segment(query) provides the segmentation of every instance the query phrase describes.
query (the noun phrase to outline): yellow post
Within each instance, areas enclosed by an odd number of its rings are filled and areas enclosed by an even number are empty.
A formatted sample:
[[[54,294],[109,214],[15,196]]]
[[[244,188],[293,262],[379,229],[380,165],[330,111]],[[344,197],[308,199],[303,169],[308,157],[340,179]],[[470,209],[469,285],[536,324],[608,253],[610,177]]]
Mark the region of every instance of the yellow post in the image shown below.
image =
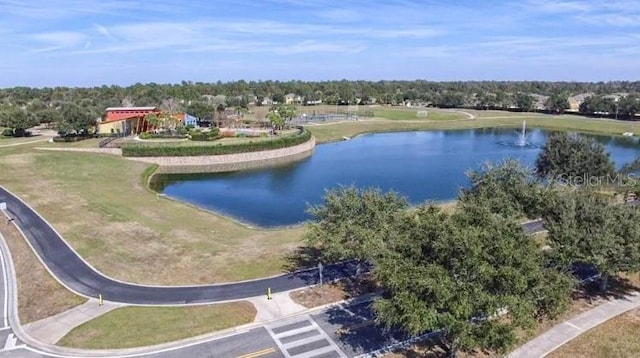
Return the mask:
[[[102,306],[103,304],[103,299],[102,294],[99,294],[99,306]]]
[[[272,299],[271,289],[269,286],[267,289],[267,299],[270,300]]]

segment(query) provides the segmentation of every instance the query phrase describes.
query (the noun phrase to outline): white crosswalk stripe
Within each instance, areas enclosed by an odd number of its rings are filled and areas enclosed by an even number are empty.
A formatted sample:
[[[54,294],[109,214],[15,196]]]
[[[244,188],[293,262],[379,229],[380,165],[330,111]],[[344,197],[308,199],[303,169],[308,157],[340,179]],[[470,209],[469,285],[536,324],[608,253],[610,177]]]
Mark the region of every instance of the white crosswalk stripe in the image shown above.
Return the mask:
[[[347,357],[326,333],[318,325],[310,316],[305,316],[296,320],[285,323],[280,323],[276,326],[272,325],[266,327],[267,332],[269,333],[286,358],[345,358]]]

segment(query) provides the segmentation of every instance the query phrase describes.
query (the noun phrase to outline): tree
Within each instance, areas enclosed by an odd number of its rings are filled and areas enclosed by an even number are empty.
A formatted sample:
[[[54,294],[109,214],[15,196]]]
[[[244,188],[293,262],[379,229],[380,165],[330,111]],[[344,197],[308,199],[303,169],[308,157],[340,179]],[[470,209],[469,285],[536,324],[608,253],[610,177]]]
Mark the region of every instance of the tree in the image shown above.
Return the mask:
[[[565,110],[571,108],[568,100],[568,96],[560,93],[555,93],[550,96],[545,104],[546,110],[559,114],[564,113]]]
[[[269,110],[267,117],[270,121],[273,127],[277,129],[281,129],[284,127],[286,120],[291,120],[296,113],[296,106],[282,103],[278,103],[273,105]]]
[[[485,206],[471,206],[450,215],[433,206],[421,207],[412,212],[407,212],[396,226],[397,230],[388,236],[385,253],[374,259],[374,275],[384,290],[383,297],[375,301],[374,307],[379,320],[389,327],[401,327],[413,336],[430,331],[442,330],[442,343],[454,357],[459,350],[466,351],[481,348],[504,352],[515,340],[515,328],[531,326],[536,320],[546,316],[554,317],[566,308],[572,281],[570,277],[556,270],[546,267],[546,260],[543,253],[531,238],[525,235],[517,222],[491,213]]]
[[[593,114],[597,113],[604,114],[608,114],[615,113],[616,109],[616,105],[615,101],[611,98],[606,98],[602,96],[590,96],[581,103],[579,107],[579,112],[583,114]]]
[[[459,204],[463,209],[470,205],[477,205],[481,203],[492,212],[513,218],[519,218],[525,215],[531,218],[536,218],[540,216],[546,207],[547,199],[551,189],[534,180],[532,169],[523,167],[518,160],[507,160],[497,165],[488,162],[479,170],[467,172],[471,187],[462,190],[459,199]]]
[[[368,189],[362,190],[351,186],[338,188],[326,191],[323,204],[310,207],[308,211],[314,219],[308,225],[303,239],[309,246],[321,249],[324,260],[331,262],[340,260],[355,259],[361,263],[372,259],[382,252],[382,248],[398,217],[402,213],[409,207],[406,199],[393,192],[383,193],[378,189]]]
[[[601,182],[604,179],[609,179],[615,174],[615,167],[603,145],[590,138],[565,133],[565,132],[551,134],[536,160],[536,172],[537,176],[576,185],[587,185]]]
[[[226,106],[227,105],[223,103],[219,103],[215,108],[217,115],[217,120],[220,124],[224,119]]]
[[[618,101],[618,107],[619,115],[626,118],[633,119],[636,113],[640,112],[640,98],[634,94],[630,94]]]
[[[267,115],[267,118],[270,122],[273,128],[277,130],[282,129],[285,123],[284,119],[279,113],[270,111]]]
[[[0,110],[0,125],[11,129],[14,136],[24,136],[27,134],[26,130],[38,124],[37,120],[32,114],[21,108],[16,106],[12,106],[7,108]]]
[[[216,108],[206,103],[198,101],[193,101],[186,107],[186,111],[190,114],[196,117],[201,120],[213,120],[214,113]]]
[[[67,103],[62,106],[61,114],[61,118],[57,125],[58,131],[69,132],[74,131],[75,133],[82,134],[88,134],[89,128],[95,125],[96,120],[93,114],[81,108],[77,105],[73,103]]]
[[[558,262],[562,265],[567,267],[576,262],[582,262],[595,265],[598,269],[602,276],[601,289],[606,291],[607,283],[607,278],[620,272],[638,272],[640,268],[640,213],[636,208],[625,205],[618,205],[607,201],[589,191],[579,190],[566,193],[556,198],[548,211],[544,216],[545,226],[548,230],[548,243]]]
[[[516,95],[515,102],[515,106],[521,109],[522,111],[527,112],[531,111],[533,108],[534,99],[531,95],[524,93],[519,93]]]
[[[37,110],[34,114],[37,121],[41,124],[46,124],[48,127],[52,123],[56,123],[60,121],[62,117],[60,110],[53,108],[46,108],[48,109]]]
[[[285,102],[285,98],[283,93],[279,92],[278,93],[274,93],[272,96],[272,100],[277,103],[283,103]]]
[[[178,106],[179,105],[178,100],[177,102],[175,98],[169,98],[162,100],[162,102],[161,107],[170,113],[174,113],[177,112]]]

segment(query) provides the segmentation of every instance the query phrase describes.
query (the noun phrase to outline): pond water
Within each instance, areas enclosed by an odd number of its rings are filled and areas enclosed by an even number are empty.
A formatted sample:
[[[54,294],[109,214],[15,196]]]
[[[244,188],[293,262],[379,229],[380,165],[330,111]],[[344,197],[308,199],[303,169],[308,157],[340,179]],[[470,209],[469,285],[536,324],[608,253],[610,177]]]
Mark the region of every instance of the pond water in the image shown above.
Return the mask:
[[[221,213],[251,225],[267,227],[285,226],[299,223],[310,218],[306,212],[308,205],[321,203],[325,189],[343,185],[355,185],[361,187],[375,186],[385,191],[393,190],[407,197],[411,203],[416,204],[429,200],[440,201],[454,199],[461,188],[469,184],[464,173],[470,169],[478,169],[487,161],[498,162],[508,158],[516,158],[526,165],[532,165],[550,132],[537,129],[527,131],[526,143],[522,143],[521,129],[491,128],[487,129],[429,131],[370,134],[358,136],[350,140],[318,145],[313,155],[301,161],[269,168],[225,173],[197,175],[160,175],[155,178],[154,189],[170,197]],[[640,156],[640,145],[636,138],[613,136],[592,136],[605,145],[618,168]]]

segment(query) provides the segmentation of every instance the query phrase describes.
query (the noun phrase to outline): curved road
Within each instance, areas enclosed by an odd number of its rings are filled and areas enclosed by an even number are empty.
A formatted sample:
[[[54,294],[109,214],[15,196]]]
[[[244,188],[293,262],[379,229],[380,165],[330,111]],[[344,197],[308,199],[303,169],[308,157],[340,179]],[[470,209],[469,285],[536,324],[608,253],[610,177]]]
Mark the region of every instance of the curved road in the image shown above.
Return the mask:
[[[318,283],[319,277],[317,269],[315,268],[263,279],[223,284],[192,286],[151,286],[139,285],[118,281],[105,276],[93,268],[76,253],[45,219],[19,198],[0,186],[0,202],[6,202],[8,214],[22,230],[30,244],[53,275],[65,286],[78,294],[96,298],[100,294],[108,301],[132,304],[149,305],[177,305],[218,302],[229,300],[235,300],[264,295],[268,287],[275,293],[300,288]],[[355,265],[351,263],[328,265],[323,269],[323,276],[326,281],[355,275]],[[525,232],[536,232],[543,229],[541,221],[534,221],[522,225]]]

